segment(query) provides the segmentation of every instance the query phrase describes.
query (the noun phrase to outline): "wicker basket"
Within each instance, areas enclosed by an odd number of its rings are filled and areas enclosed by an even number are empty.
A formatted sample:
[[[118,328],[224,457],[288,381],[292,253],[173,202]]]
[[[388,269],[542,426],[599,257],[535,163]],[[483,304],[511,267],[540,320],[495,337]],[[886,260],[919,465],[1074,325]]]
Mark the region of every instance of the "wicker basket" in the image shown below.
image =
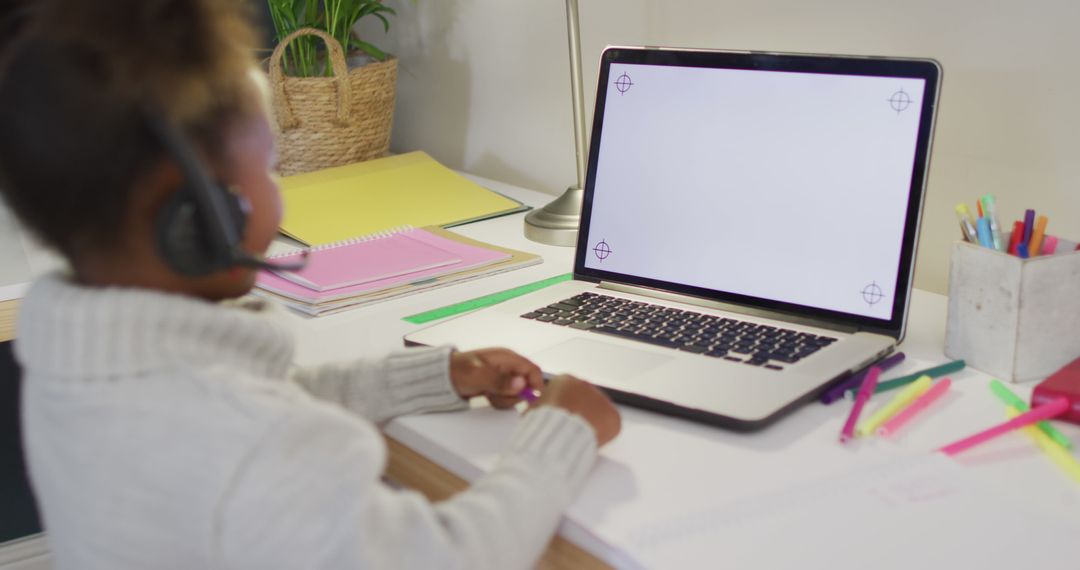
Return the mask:
[[[326,33],[312,27],[295,31],[282,40],[272,53],[269,63],[269,73],[273,96],[273,109],[278,130],[279,171],[283,176],[362,161],[383,156],[388,152],[394,108],[397,71],[397,60],[393,58],[348,70],[341,44]],[[333,77],[286,77],[282,69],[282,58],[286,46],[299,36],[316,35],[326,43],[329,61],[333,71]]]

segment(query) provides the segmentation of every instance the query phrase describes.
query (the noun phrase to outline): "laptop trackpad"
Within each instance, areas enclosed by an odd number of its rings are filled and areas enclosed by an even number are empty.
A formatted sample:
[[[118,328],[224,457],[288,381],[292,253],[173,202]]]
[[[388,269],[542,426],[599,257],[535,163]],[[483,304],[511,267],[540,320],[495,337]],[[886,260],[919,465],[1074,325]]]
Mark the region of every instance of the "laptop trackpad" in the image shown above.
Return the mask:
[[[597,340],[575,338],[550,347],[529,356],[546,372],[553,374],[568,373],[588,381],[601,382],[608,384],[636,376],[671,360],[673,358],[640,350],[624,347]]]

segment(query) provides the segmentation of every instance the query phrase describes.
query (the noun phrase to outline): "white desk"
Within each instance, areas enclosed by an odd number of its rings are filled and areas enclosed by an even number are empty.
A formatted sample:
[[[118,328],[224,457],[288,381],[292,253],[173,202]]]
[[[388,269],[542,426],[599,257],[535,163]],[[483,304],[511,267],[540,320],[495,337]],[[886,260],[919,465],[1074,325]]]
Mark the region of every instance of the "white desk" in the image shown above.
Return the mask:
[[[559,534],[612,565],[631,564],[599,535],[612,521],[642,516],[675,517],[697,495],[717,504],[826,476],[847,472],[885,459],[920,454],[1003,420],[1003,406],[987,391],[987,376],[970,369],[952,376],[956,384],[943,401],[904,429],[894,443],[872,440],[845,447],[837,443],[837,435],[849,409],[847,404],[806,406],[758,434],[739,434],[625,407],[623,434],[606,449],[587,487],[564,521]],[[543,246],[524,239],[521,214],[456,228],[470,237],[542,254],[546,261],[541,265],[321,319],[298,322],[300,362],[316,363],[345,357],[381,354],[401,347],[401,336],[417,327],[401,321],[402,317],[570,271],[572,249]],[[1026,437],[1015,433],[958,457],[963,473],[1002,497],[1013,497],[1043,515],[1080,521],[1080,488],[1064,476]],[[516,421],[516,414],[480,408],[465,413],[420,416],[397,419],[386,427],[388,436],[465,480],[475,479],[491,466]],[[947,298],[923,291],[914,292],[907,337],[901,347],[908,359],[884,379],[947,361],[942,351]],[[549,196],[482,179],[490,187],[534,205],[545,204]],[[945,549],[952,563],[964,565],[965,552]],[[1067,435],[1080,443],[1080,426],[1062,426]],[[1019,533],[1016,548],[1024,549],[1026,535]],[[1026,398],[1031,386],[1021,386],[1016,390]],[[873,544],[853,551],[873,554]],[[942,537],[942,548],[950,538]]]
[[[835,441],[848,409],[845,404],[806,406],[758,434],[738,434],[622,406],[624,429],[619,438],[605,448],[587,487],[562,523],[560,535],[614,566],[630,565],[625,558],[599,536],[598,530],[613,521],[652,516],[676,516],[690,496],[717,503],[864,466],[883,458],[929,450],[1002,420],[1002,407],[986,390],[987,377],[970,369],[952,376],[957,383],[942,403],[906,428],[895,444],[873,440],[846,448]],[[572,271],[572,249],[545,246],[527,241],[522,235],[521,214],[457,227],[463,235],[544,255],[544,264],[317,319],[290,316],[298,332],[298,362],[308,364],[383,354],[402,347],[401,336],[418,327],[402,321],[401,317]],[[428,459],[464,480],[475,479],[492,464],[517,419],[515,413],[479,408],[464,413],[418,416],[394,420],[385,429],[391,440],[390,476],[417,485],[434,497],[443,497],[461,488],[461,482],[429,464]],[[1022,435],[1009,435],[965,454],[959,460],[963,470],[1004,497],[1018,497],[1041,514],[1080,520],[1080,486],[1073,484]],[[947,360],[942,353],[946,304],[943,296],[916,290],[907,338],[901,347],[909,358],[888,376],[899,375]],[[562,541],[555,542],[541,565],[580,568],[596,563]],[[846,560],[861,560],[880,567],[873,543],[846,543],[841,536],[835,550]],[[489,181],[480,181],[494,189],[536,206],[548,202],[551,196]],[[942,537],[939,545],[946,557],[935,567],[970,567],[965,551],[947,549],[951,537]],[[1025,536],[1039,529],[1017,529],[1015,549],[1025,550]],[[1079,426],[1063,426],[1063,431],[1080,444]],[[705,566],[724,566],[723,552],[717,552],[715,560]],[[1031,386],[1019,386],[1016,390],[1026,397]],[[1060,559],[1069,560],[1065,544]],[[812,568],[825,562],[807,561]]]

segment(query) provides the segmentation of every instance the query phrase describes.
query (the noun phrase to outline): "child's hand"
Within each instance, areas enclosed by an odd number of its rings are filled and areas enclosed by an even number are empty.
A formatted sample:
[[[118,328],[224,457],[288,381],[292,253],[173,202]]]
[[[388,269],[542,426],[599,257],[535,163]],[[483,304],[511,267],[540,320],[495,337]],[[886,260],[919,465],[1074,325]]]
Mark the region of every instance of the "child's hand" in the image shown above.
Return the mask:
[[[560,407],[571,413],[579,415],[591,425],[596,434],[598,445],[602,446],[617,436],[621,429],[621,417],[607,395],[592,384],[568,375],[560,375],[549,382],[535,406],[548,405]]]
[[[490,348],[467,352],[456,352],[451,355],[450,364],[450,372],[452,383],[459,394],[466,398],[484,395],[496,409],[504,409],[512,407],[521,401],[521,391],[527,387],[533,390],[542,390],[544,385],[540,368],[524,357],[508,349],[500,348]]]

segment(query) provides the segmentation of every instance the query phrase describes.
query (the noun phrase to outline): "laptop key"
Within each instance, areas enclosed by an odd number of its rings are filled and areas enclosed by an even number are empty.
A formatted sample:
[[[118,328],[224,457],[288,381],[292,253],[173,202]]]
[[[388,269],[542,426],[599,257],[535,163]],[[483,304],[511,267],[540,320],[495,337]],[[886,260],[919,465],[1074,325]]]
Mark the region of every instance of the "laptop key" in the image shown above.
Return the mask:
[[[534,312],[530,312],[522,315],[520,316],[523,318],[530,319],[534,319],[542,315],[541,314],[541,313]]]
[[[596,327],[597,323],[590,321],[584,321],[582,322],[576,322],[569,325],[569,329],[570,328],[581,330],[589,330]]]
[[[691,345],[685,345],[678,347],[678,349],[684,351],[693,353],[702,354],[708,351],[708,347],[699,345],[689,344]]]
[[[546,315],[546,314],[536,318],[535,320],[541,322],[551,322],[555,321],[557,317],[553,315]]]
[[[655,337],[645,337],[643,338],[637,339],[649,344],[671,348],[678,348],[682,345],[679,342],[668,339],[659,338]]]

